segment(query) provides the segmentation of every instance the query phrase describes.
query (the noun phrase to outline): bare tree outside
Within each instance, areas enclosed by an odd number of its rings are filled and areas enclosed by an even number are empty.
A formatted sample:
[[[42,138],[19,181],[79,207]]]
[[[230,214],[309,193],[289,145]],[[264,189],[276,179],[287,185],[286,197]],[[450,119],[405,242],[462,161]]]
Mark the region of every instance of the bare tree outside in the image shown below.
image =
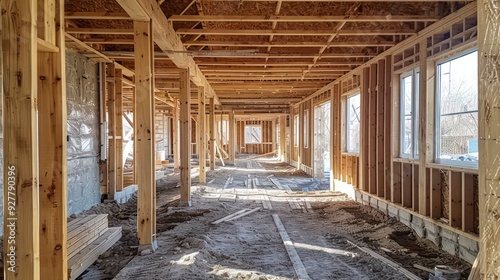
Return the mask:
[[[346,146],[348,152],[359,152],[360,140],[360,94],[358,93],[347,98],[347,103],[346,101],[347,109],[347,117],[346,121],[347,125]]]
[[[443,63],[438,64],[438,106],[437,117],[439,118],[437,123],[438,127],[438,151],[437,158],[442,159],[464,161],[477,162],[478,116],[478,86],[477,51],[465,55]]]

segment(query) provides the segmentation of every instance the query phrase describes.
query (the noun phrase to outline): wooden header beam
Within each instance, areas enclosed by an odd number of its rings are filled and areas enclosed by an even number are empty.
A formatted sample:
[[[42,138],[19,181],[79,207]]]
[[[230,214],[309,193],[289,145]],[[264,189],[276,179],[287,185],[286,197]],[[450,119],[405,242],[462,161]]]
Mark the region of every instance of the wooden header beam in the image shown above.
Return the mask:
[[[276,16],[272,15],[264,16],[227,15],[173,15],[168,19],[173,22],[178,21],[190,22],[189,21],[199,22],[203,21],[218,22],[301,22],[299,23],[308,22],[371,22],[433,22],[437,21],[441,18],[437,16],[417,15],[398,15],[376,16],[363,16],[363,15],[344,17],[346,16]],[[124,0],[117,0],[120,2]]]
[[[173,63],[179,68],[186,68],[190,70],[189,75],[191,80],[198,86],[203,86],[205,89],[209,97],[214,97],[217,104],[219,104],[218,97],[205,77],[194,61],[192,57],[188,56],[185,46],[175,32],[171,23],[167,18],[156,1],[150,0],[116,0],[128,14],[135,20],[141,20],[146,17],[151,18],[154,26],[154,40],[158,47],[163,51],[171,58]]]
[[[224,46],[247,47],[314,47],[344,47],[375,46],[390,47],[395,45],[395,42],[385,42],[383,41],[379,42],[375,41],[361,42],[309,42],[305,41],[297,42],[280,42],[272,41],[274,42],[258,41],[191,41],[186,41],[185,44],[191,46]],[[116,44],[121,43],[127,43],[126,39],[118,39],[111,41],[104,41],[104,38],[102,43],[111,43],[116,42]]]
[[[347,36],[360,36],[367,35],[371,36],[386,35],[412,35],[418,33],[414,30],[408,29],[390,29],[386,30],[382,29],[366,30],[341,30],[337,32],[332,30],[256,30],[224,29],[179,29],[175,32],[180,35],[219,35],[224,36],[233,35],[237,36],[241,35],[250,36],[268,36],[272,35],[277,36],[328,36],[332,35]],[[74,33],[89,34],[107,34],[105,33],[86,33],[76,32],[81,29],[71,29]],[[109,29],[110,32],[114,32],[113,29]],[[114,33],[106,33],[110,35]]]

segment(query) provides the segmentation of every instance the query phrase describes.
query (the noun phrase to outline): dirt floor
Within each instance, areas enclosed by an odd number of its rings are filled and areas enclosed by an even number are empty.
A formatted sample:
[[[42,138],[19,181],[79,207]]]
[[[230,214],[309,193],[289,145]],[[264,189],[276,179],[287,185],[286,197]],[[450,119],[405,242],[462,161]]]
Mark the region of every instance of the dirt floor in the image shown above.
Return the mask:
[[[240,159],[234,164],[207,173],[207,184],[201,185],[193,177],[192,197],[193,207],[177,208],[179,174],[171,170],[166,170],[167,175],[157,183],[157,238],[159,250],[149,255],[137,256],[136,217],[136,198],[122,205],[111,203],[98,205],[80,215],[95,213],[108,213],[110,226],[123,226],[123,237],[78,279],[257,279],[297,279],[294,268],[271,214],[278,215],[310,279],[406,279],[404,275],[359,249],[359,247],[366,247],[395,262],[425,280],[430,273],[414,268],[413,263],[432,268],[436,265],[448,265],[463,271],[463,280],[471,269],[469,264],[438,249],[432,243],[420,239],[406,226],[372,208],[358,204],[342,194],[328,191],[328,181],[313,179],[285,164],[269,159],[250,160]],[[262,209],[237,219],[213,225],[212,222],[243,209],[254,209],[258,207]]]

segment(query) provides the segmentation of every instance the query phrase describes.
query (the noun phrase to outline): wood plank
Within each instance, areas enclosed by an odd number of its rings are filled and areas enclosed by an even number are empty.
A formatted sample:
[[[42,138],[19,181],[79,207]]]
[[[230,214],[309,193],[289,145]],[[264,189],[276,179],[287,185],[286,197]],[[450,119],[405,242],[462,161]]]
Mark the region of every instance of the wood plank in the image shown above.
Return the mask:
[[[210,98],[210,115],[209,120],[210,140],[209,145],[210,143],[210,170],[215,170],[216,145],[216,133],[215,112],[215,100],[212,98]]]
[[[173,146],[174,164],[174,168],[177,169],[180,167],[180,157],[179,128],[180,124],[179,121],[180,117],[180,113],[179,104],[177,99],[174,99],[173,116],[172,136],[173,140]]]
[[[91,243],[101,235],[103,231],[105,231],[108,227],[107,220],[102,220],[101,222],[96,224],[91,227],[86,228],[85,230],[81,231],[79,235],[71,240],[68,240],[68,248],[67,252],[68,254],[68,258],[70,258],[77,254],[83,248]]]
[[[369,87],[368,110],[368,164],[368,172],[369,194],[377,194],[377,157],[376,153],[377,149],[376,131],[377,103],[377,97],[378,99],[376,88],[377,90],[377,64],[372,64],[370,67]]]
[[[240,210],[232,214],[226,216],[211,223],[212,225],[218,224],[229,219],[245,212],[250,211],[250,209],[245,209],[247,208]]]
[[[123,145],[123,114],[123,77],[122,70],[115,68],[115,83],[114,87],[115,93],[114,95],[115,99],[115,115],[114,119],[115,125],[115,132],[116,137],[115,144],[116,153],[115,151],[116,159],[116,191],[122,191],[124,187],[124,183],[123,168],[124,164],[123,155],[124,150]]]
[[[199,133],[198,137],[199,137],[198,141],[199,149],[199,164],[200,168],[199,183],[206,183],[206,164],[207,144],[206,133],[207,135],[206,128],[206,122],[205,99],[205,91],[203,87],[198,87],[198,111]]]
[[[40,215],[40,257],[43,261],[40,265],[40,278],[45,279],[67,279],[67,169],[67,127],[65,51],[64,27],[59,26],[63,21],[63,14],[59,12],[64,10],[64,1],[43,1],[43,10],[38,10],[39,16],[43,14],[43,22],[39,22],[38,27],[43,29],[43,42],[54,46],[51,53],[38,53],[38,76],[43,78],[38,79],[38,129],[39,160],[44,164],[39,164],[40,179],[39,184],[40,195],[39,199]],[[41,39],[38,37],[38,50],[40,50]]]
[[[38,199],[39,195],[37,102],[37,15],[37,1],[31,0],[7,0],[0,3],[1,8],[3,79],[3,173],[3,193],[5,211],[3,220],[4,244],[9,244],[9,240],[17,240],[15,245],[9,245],[9,250],[3,250],[3,260],[10,260],[9,254],[16,254],[14,266],[5,261],[4,272],[5,279],[40,279],[40,271],[39,220],[39,206]],[[56,197],[58,203],[63,203],[61,185],[58,178]],[[61,239],[60,224],[55,224],[51,232],[57,232],[57,239]],[[65,208],[65,204],[60,206],[53,214]]]
[[[392,96],[393,85],[392,81],[393,75],[393,70],[392,57],[393,56],[389,55],[385,57],[386,62],[385,65],[386,68],[385,79],[384,105],[385,106],[384,117],[384,156],[385,184],[385,200],[391,201],[391,188],[392,166],[393,168],[392,159],[392,133],[396,133],[392,129],[391,125],[392,123],[392,114],[391,109],[393,99]]]
[[[460,228],[462,227],[462,173],[458,172],[450,171],[449,170],[448,175],[449,183],[448,181],[449,193],[449,216],[450,226]]]
[[[393,165],[392,188],[391,193],[392,202],[397,204],[401,204],[402,202],[402,176],[401,171],[402,167],[402,163],[394,161]]]
[[[472,174],[462,173],[462,205],[461,209],[462,213],[462,230],[465,232],[475,232],[474,225],[474,210],[473,212],[474,206],[474,179]]]
[[[440,171],[441,170],[432,168],[430,171],[430,184],[431,188],[430,193],[430,217],[434,219],[438,219],[442,217],[442,202],[441,195],[442,197],[441,186],[441,176]]]
[[[385,61],[386,60],[382,59],[377,62],[377,87],[376,120],[376,172],[377,192],[377,196],[383,198],[385,197],[385,184],[386,180],[385,171],[384,165],[385,161],[384,147],[385,139],[384,129],[385,125],[384,119],[385,115],[385,83],[386,81],[385,76],[386,72]]]
[[[155,236],[156,230],[156,215],[155,200],[156,192],[154,142],[155,137],[154,125],[153,121],[155,109],[154,104],[154,90],[153,61],[152,52],[154,45],[153,43],[151,22],[144,22],[134,21],[134,27],[135,33],[134,37],[135,43],[134,51],[136,56],[135,65],[136,78],[135,117],[134,121],[137,141],[135,142],[137,145],[136,155],[141,155],[136,157],[137,181],[139,187],[138,194],[138,211],[137,223],[138,237],[140,246],[139,250],[149,249],[153,252],[156,248],[156,240]]]
[[[91,244],[74,256],[68,260],[68,273],[69,279],[74,280],[82,273],[93,263],[97,260],[99,256],[108,250],[114,244],[121,238],[122,232],[121,227],[112,227],[114,228],[109,228],[97,239]]]
[[[299,280],[306,280],[310,279],[310,278],[301,260],[294,247],[293,243],[287,233],[286,230],[277,214],[273,214],[273,219],[279,233],[286,249],[293,266],[296,275]]]
[[[73,239],[78,237],[85,230],[89,228],[93,227],[97,224],[106,223],[107,225],[107,214],[101,214],[99,215],[95,215],[85,216],[85,218],[80,220],[80,221],[70,225],[68,225],[68,232],[67,237],[68,243],[72,242]]]
[[[415,30],[407,29],[390,29],[386,30],[382,29],[375,30],[327,30],[302,30],[298,29],[294,30],[282,30],[262,29],[264,30],[257,29],[253,30],[249,29],[191,29],[182,28],[175,31],[180,35],[223,35],[227,36],[232,35],[264,36],[329,36],[333,35],[340,36],[384,35],[411,35],[416,34]],[[77,28],[71,28],[68,32],[72,33],[89,34],[113,34],[113,32],[118,32],[113,29],[99,29]],[[120,31],[127,35],[126,30]],[[197,61],[198,65],[204,65],[198,61]]]
[[[115,67],[113,63],[111,63],[106,66],[106,94],[107,98],[108,126],[108,153],[106,161],[107,162],[108,192],[108,196],[110,199],[114,199],[114,195],[117,191],[116,186],[116,178],[117,180],[116,171],[117,167],[116,140],[116,112],[115,93],[116,95],[115,86]]]
[[[193,21],[198,22],[202,21],[219,22],[295,22],[373,22],[403,22],[407,21],[416,22],[420,21],[427,22],[431,22],[439,20],[440,18],[436,16],[416,15],[402,15],[404,16],[392,15],[391,17],[381,16],[366,16],[360,15],[347,18],[343,16],[276,16],[272,15],[262,16],[246,16],[238,15],[240,16],[224,15],[173,15],[168,18],[173,22],[178,21]]]
[[[419,171],[420,173],[419,168],[420,169],[418,164],[413,164],[412,175],[412,210],[418,213],[420,204],[419,203]]]
[[[352,167],[353,171],[352,180],[352,186],[356,188],[359,188],[358,182],[359,178],[358,171],[359,167],[358,162],[358,158],[357,156],[353,156],[352,159]]]
[[[181,89],[180,102],[180,140],[180,180],[181,184],[180,189],[181,194],[180,205],[185,206],[191,206],[191,160],[192,150],[191,143],[192,129],[191,114],[189,69],[184,68],[179,70],[180,74],[180,85]]]
[[[412,199],[413,190],[412,187],[413,186],[412,173],[413,173],[412,166],[410,163],[402,163],[402,169],[401,173],[402,177],[402,203],[403,207],[411,208],[413,200]]]

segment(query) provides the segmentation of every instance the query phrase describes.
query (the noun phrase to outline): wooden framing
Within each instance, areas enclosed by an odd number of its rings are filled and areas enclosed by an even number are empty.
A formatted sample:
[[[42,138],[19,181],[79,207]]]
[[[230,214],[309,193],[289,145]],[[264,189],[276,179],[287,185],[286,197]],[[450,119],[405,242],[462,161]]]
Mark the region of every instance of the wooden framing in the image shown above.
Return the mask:
[[[198,115],[199,131],[198,135],[199,157],[199,183],[206,183],[206,152],[207,148],[206,125],[205,99],[205,94],[204,87],[198,87],[198,103],[199,109]]]
[[[107,100],[108,122],[108,153],[106,163],[107,161],[107,173],[108,181],[107,188],[108,192],[107,192],[109,199],[114,199],[114,196],[117,190],[117,165],[118,167],[117,158],[117,148],[116,142],[117,138],[116,129],[116,108],[115,97],[116,93],[115,88],[115,69],[114,64],[108,64],[106,67],[106,92]]]
[[[155,109],[154,101],[153,48],[153,34],[151,21],[134,21],[135,54],[137,58],[135,61],[136,87],[135,108],[135,118],[134,127],[136,134],[137,155],[141,155],[136,159],[138,192],[138,214],[137,221],[139,245],[139,251],[148,249],[152,251],[156,250],[157,246],[155,237],[156,231],[156,210],[155,206],[156,194],[154,142],[154,126],[153,122]]]
[[[38,33],[47,42],[57,47],[57,52],[38,52],[38,130],[39,160],[39,188],[40,194],[39,198],[40,240],[40,279],[47,279],[64,280],[68,279],[67,226],[67,153],[67,123],[65,49],[64,26],[63,21],[64,1],[53,0],[43,2],[43,9],[38,9]],[[11,271],[6,270],[7,279],[37,279],[35,275],[24,275],[17,278],[12,276]],[[26,268],[19,262],[17,270],[22,271]],[[36,227],[33,232],[26,234],[36,236]],[[23,220],[27,218],[24,216],[19,216]],[[20,233],[25,229],[18,228]],[[37,58],[32,57],[35,63]],[[17,251],[19,257],[22,253]],[[5,267],[9,262],[4,262]],[[4,188],[10,185],[4,184]],[[7,203],[11,200],[3,200]],[[8,231],[3,232],[7,235]]]
[[[114,92],[115,114],[114,121],[115,127],[114,131],[115,135],[115,143],[116,165],[116,176],[115,180],[116,184],[116,191],[122,191],[124,187],[123,168],[124,164],[123,155],[123,113],[123,80],[122,69],[115,69],[115,83],[114,87],[115,93]]]
[[[288,118],[284,115],[282,116],[280,116],[279,120],[280,132],[279,130],[280,135],[279,140],[279,158],[281,161],[285,161],[286,155],[286,125],[287,127],[286,121],[287,123],[286,118]]]
[[[177,169],[180,167],[180,149],[179,128],[180,114],[179,103],[177,99],[174,99],[173,116],[172,136],[173,140],[173,148],[174,164],[174,168]]]
[[[210,98],[210,116],[209,121],[210,139],[210,143],[209,141],[210,147],[210,170],[215,170],[215,160],[216,152],[215,148],[216,144],[216,133],[215,112],[215,102],[214,98]]]
[[[38,150],[37,131],[38,131],[36,103],[37,95],[37,15],[37,2],[33,0],[26,1],[14,0],[10,0],[1,2],[2,12],[3,97],[4,133],[4,171],[4,243],[6,248],[3,252],[5,279],[40,279],[40,262],[39,231],[39,208],[38,199],[39,195]],[[9,238],[17,241],[15,246],[8,246]],[[60,200],[62,193],[57,192],[55,199]],[[11,258],[9,254],[14,255],[14,263],[9,263]],[[62,187],[58,179],[58,188]],[[52,136],[57,137],[57,130]],[[54,59],[54,64],[59,63]],[[9,205],[15,207],[9,209]]]
[[[232,109],[229,114],[229,153],[228,151],[229,157],[229,161],[235,162],[236,137],[235,139],[235,119],[234,112]]]
[[[191,206],[191,157],[192,153],[191,140],[192,124],[191,117],[190,88],[189,69],[184,68],[179,70],[180,74],[180,88],[181,92],[180,99],[180,120],[181,124],[180,129],[180,200],[179,206]]]
[[[385,157],[384,152],[385,144],[384,146],[385,137],[384,130],[385,96],[386,92],[385,89],[385,85],[386,79],[385,78],[386,70],[385,59],[380,59],[377,64],[377,98],[376,105],[377,109],[376,116],[376,154],[376,173],[377,195],[380,197],[385,197],[385,182],[386,180],[384,166]]]
[[[199,22],[203,21],[218,22],[222,21],[225,22],[345,22],[403,22],[407,21],[416,22],[420,21],[425,22],[434,22],[440,19],[439,17],[433,16],[422,16],[418,15],[412,16],[402,16],[392,15],[391,17],[381,16],[351,16],[347,18],[343,16],[276,16],[272,15],[264,16],[236,16],[226,15],[222,16],[216,15],[173,15],[168,19],[174,22],[177,21],[192,21]]]

